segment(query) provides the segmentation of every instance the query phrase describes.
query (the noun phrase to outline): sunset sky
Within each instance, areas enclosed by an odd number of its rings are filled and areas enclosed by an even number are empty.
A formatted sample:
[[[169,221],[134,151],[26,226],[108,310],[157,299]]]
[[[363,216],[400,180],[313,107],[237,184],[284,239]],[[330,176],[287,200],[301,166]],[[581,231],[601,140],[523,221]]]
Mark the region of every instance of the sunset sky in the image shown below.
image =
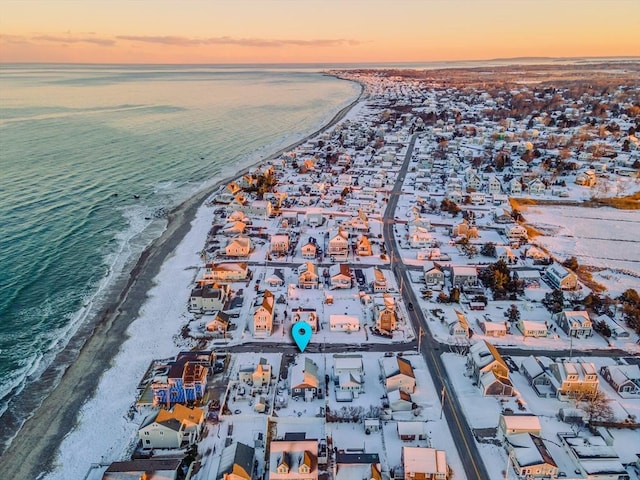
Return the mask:
[[[386,62],[409,62],[486,59],[531,56],[571,57],[582,56],[640,56],[638,0],[324,0],[178,0],[172,1],[150,0],[3,0],[0,4],[0,62],[183,63]]]

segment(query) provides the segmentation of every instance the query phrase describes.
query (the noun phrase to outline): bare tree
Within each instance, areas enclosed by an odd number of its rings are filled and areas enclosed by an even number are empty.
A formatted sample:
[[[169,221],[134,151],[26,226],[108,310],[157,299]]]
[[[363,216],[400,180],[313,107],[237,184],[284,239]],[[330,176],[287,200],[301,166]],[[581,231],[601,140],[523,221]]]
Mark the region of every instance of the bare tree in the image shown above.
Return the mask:
[[[588,421],[613,421],[614,417],[612,408],[610,404],[610,400],[603,391],[597,390],[593,395],[585,395],[581,400],[580,398],[581,408],[584,410],[588,417]]]

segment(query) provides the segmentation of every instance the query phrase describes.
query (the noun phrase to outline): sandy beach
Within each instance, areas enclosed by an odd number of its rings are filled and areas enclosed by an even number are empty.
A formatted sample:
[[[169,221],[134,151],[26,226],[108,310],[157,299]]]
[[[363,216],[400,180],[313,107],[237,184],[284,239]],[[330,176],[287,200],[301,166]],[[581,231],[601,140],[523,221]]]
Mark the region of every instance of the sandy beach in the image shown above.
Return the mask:
[[[85,403],[94,396],[103,376],[110,368],[123,343],[128,337],[127,330],[138,317],[148,298],[148,293],[155,284],[155,279],[166,260],[170,258],[192,227],[192,223],[206,199],[222,185],[242,174],[249,169],[245,169],[203,190],[169,212],[166,230],[142,254],[127,278],[114,291],[113,298],[99,319],[92,335],[87,339],[76,360],[69,366],[61,380],[49,396],[43,400],[42,405],[24,425],[0,459],[0,474],[1,478],[28,479],[40,478],[53,467],[59,447],[63,441],[77,425],[80,410]],[[358,97],[336,114],[326,125],[297,142],[260,161],[269,160],[301,144],[336,124],[362,99],[363,89]],[[183,300],[186,306],[186,296]]]

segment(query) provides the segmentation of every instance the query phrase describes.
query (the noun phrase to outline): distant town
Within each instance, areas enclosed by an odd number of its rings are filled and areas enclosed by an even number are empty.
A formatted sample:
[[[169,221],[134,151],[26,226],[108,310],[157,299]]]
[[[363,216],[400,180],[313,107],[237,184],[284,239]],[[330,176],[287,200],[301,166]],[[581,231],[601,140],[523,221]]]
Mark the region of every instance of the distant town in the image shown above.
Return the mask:
[[[640,477],[640,269],[595,260],[612,257],[608,252],[575,250],[576,238],[562,239],[550,220],[559,209],[596,210],[609,219],[640,207],[640,88],[638,67],[596,75],[576,65],[568,67],[508,67],[461,70],[353,70],[326,73],[362,84],[361,98],[338,122],[292,149],[271,158],[221,186],[206,202],[213,216],[189,298],[184,298],[186,321],[176,324],[176,356],[154,359],[141,379],[128,419],[140,425],[136,437],[128,439],[130,457],[91,469],[88,479],[156,478],[214,480],[400,480],[519,479],[632,480]],[[306,322],[314,333],[303,353],[290,337],[293,323]],[[620,233],[589,222],[597,239],[620,239]],[[633,231],[624,249],[638,251],[638,224],[619,222]]]

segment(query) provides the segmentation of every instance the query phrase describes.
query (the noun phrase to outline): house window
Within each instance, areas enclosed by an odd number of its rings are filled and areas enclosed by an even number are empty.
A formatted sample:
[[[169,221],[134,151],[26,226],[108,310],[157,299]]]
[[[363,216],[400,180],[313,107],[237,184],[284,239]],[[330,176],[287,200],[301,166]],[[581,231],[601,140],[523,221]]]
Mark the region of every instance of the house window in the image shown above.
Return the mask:
[[[163,433],[165,432],[161,431],[158,433],[162,436],[165,434]]]
[[[147,431],[145,431],[144,434],[145,436],[149,436],[149,432]]]
[[[149,439],[146,439],[145,442],[146,445],[149,445],[151,443]]]

